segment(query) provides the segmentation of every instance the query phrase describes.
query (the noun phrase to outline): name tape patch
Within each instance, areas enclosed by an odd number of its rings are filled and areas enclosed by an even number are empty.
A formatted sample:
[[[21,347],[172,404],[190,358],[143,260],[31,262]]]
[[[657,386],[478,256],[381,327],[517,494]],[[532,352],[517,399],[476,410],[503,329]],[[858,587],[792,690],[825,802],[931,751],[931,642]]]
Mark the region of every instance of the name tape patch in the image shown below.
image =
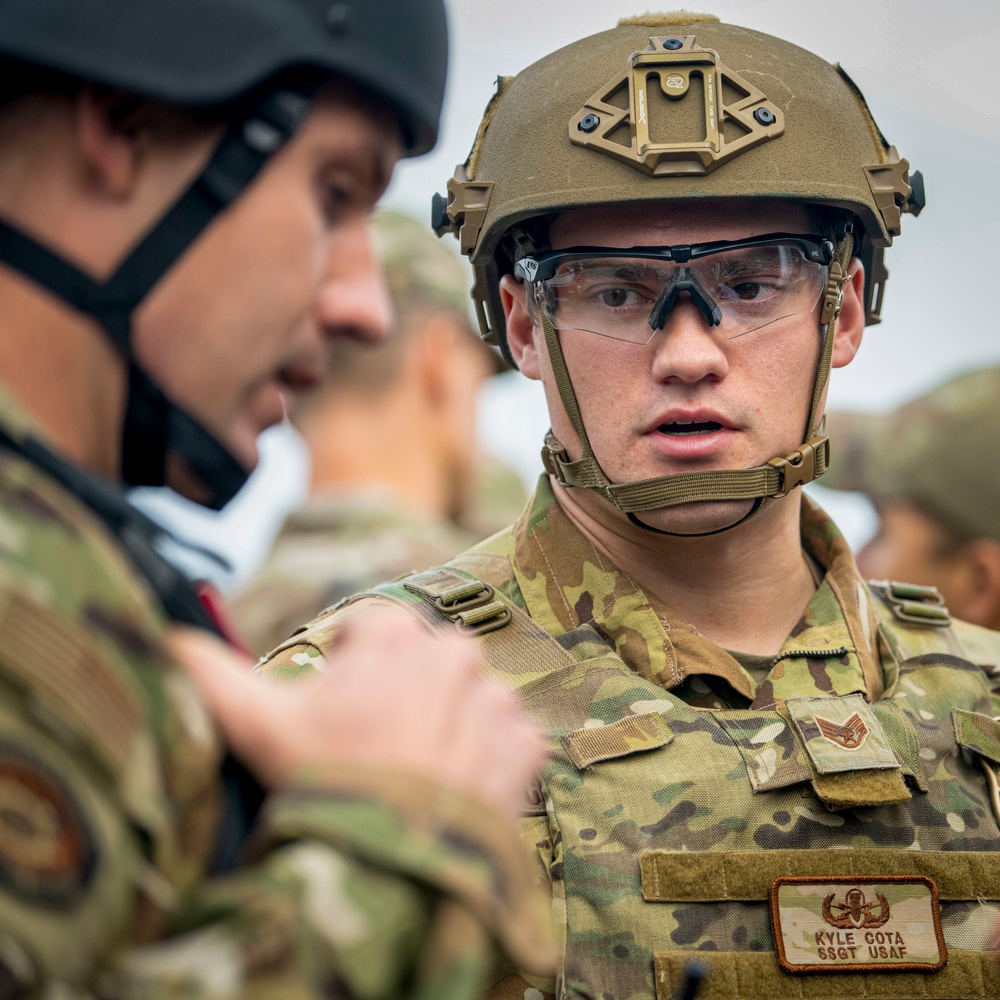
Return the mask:
[[[947,964],[947,951],[942,932],[937,888],[932,879],[920,876],[835,876],[827,877],[779,877],[771,884],[770,903],[778,960],[782,968],[793,974],[865,971],[935,971]]]

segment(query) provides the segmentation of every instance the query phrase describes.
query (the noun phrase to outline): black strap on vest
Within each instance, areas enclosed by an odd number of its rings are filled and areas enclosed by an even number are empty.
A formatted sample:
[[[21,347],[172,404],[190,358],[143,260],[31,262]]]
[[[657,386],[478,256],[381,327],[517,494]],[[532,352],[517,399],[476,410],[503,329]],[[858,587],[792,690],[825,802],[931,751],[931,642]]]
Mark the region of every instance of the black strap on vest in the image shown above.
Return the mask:
[[[35,438],[16,439],[0,428],[0,447],[19,455],[58,482],[94,513],[114,536],[129,556],[134,567],[155,593],[169,618],[174,622],[201,627],[221,636],[221,632],[186,576],[156,551],[155,544],[169,536],[158,524],[128,503],[124,495],[114,484],[88,473],[57,455]],[[256,780],[239,761],[227,752],[221,767],[224,801],[210,864],[211,873],[225,872],[235,867],[241,850],[266,795]]]
[[[138,244],[106,282],[99,282],[9,223],[0,221],[0,260],[74,308],[97,321],[129,363],[128,398],[122,440],[122,480],[129,485],[164,485],[167,455],[171,450],[181,455],[212,495],[207,505],[217,510],[229,502],[250,474],[205,427],[168,398],[135,359],[132,342],[132,315],[143,299],[210,223],[246,189],[270,157],[290,139],[309,112],[317,86],[276,89],[260,98],[240,121],[230,127],[202,172]]]

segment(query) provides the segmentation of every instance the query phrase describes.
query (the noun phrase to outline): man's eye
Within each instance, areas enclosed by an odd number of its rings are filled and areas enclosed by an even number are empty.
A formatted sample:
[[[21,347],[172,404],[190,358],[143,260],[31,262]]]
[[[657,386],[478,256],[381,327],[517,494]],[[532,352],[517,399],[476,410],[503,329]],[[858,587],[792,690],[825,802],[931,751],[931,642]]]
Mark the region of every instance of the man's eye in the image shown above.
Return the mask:
[[[782,289],[778,280],[769,277],[753,276],[749,276],[736,280],[726,281],[720,288],[720,292],[723,298],[734,299],[745,301],[755,301],[773,298],[781,293]]]
[[[632,287],[614,286],[598,290],[595,297],[600,304],[606,307],[616,309],[637,306],[642,299],[640,292]]]
[[[764,285],[758,282],[747,281],[734,284],[732,287],[738,298],[746,300],[756,299],[765,295],[767,291]]]
[[[327,213],[330,217],[335,217],[340,215],[349,203],[349,195],[345,188],[339,185],[326,185],[324,189],[324,206]]]
[[[630,293],[626,290],[622,288],[611,288],[600,293],[599,297],[602,303],[610,307],[619,307],[625,305],[630,299]]]

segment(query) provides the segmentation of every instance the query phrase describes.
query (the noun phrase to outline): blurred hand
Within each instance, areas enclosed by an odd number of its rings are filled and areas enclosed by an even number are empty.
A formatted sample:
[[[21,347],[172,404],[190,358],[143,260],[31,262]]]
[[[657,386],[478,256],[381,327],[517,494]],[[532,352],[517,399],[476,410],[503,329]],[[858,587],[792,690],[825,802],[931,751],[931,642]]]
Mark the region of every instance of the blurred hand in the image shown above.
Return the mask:
[[[437,637],[406,612],[377,607],[349,617],[332,652],[326,656],[327,671],[292,681],[277,681],[251,672],[252,662],[203,630],[173,626],[167,639],[173,654],[190,676],[233,750],[266,786],[280,788],[308,769],[321,784],[323,770],[355,765],[412,773],[481,800],[512,820],[517,815],[526,789],[543,759],[543,738],[521,712],[513,695],[480,673],[478,652],[471,641],[460,636]]]

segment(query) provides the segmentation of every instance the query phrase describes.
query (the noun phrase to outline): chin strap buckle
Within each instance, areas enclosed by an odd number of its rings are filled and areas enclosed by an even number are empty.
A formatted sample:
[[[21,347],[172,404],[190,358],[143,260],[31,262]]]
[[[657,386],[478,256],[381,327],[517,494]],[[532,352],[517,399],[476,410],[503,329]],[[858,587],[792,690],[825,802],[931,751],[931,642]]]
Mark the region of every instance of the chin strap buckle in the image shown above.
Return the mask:
[[[844,287],[850,277],[842,267],[839,261],[834,261],[831,265],[820,318],[820,325],[826,327],[835,321],[839,315],[843,302]]]
[[[785,458],[774,458],[768,461],[767,465],[777,470],[782,479],[778,491],[768,494],[774,498],[783,497],[796,488],[813,481],[826,471],[829,461],[829,438],[823,435],[811,439],[795,451]]]
[[[564,447],[550,432],[546,437],[541,452],[541,460],[546,473],[555,477],[560,482],[565,484],[565,478],[562,467],[571,461]]]

